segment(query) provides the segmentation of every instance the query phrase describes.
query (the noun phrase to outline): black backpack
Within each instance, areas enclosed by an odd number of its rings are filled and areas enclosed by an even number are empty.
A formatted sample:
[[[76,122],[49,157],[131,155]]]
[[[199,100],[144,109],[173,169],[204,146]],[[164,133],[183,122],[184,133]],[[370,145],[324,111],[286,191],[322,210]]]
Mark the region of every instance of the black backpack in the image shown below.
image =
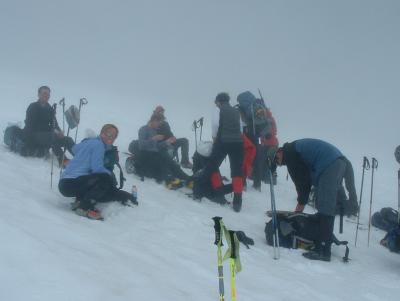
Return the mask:
[[[384,207],[386,208],[382,208],[379,212],[375,212],[372,216],[371,219],[371,223],[373,226],[385,231],[388,232],[394,228],[398,227],[398,211],[394,209],[389,207]]]
[[[16,125],[13,125],[9,126],[5,129],[4,134],[3,140],[5,144],[9,147],[11,151],[15,152],[22,155],[24,154],[25,144],[23,140],[23,130],[19,127]]]
[[[280,246],[286,248],[291,248],[295,249],[300,248],[308,250],[313,247],[318,239],[319,233],[319,225],[318,218],[313,214],[290,212],[284,211],[282,212],[277,212],[277,218],[279,241]],[[273,245],[273,238],[274,230],[272,220],[266,223],[265,230],[266,240],[268,245]],[[349,250],[347,241],[339,241],[333,234],[333,243],[337,245],[344,245],[346,248],[345,256],[343,258],[344,262],[348,260]]]
[[[119,154],[118,149],[116,146],[112,146],[111,148],[105,151],[104,158],[104,166],[109,170],[110,170],[113,176],[115,186],[117,186],[117,181],[114,174],[114,168],[115,164],[119,169],[120,171],[119,188],[120,189],[122,189],[124,184],[125,179],[123,173],[122,169],[119,163]]]

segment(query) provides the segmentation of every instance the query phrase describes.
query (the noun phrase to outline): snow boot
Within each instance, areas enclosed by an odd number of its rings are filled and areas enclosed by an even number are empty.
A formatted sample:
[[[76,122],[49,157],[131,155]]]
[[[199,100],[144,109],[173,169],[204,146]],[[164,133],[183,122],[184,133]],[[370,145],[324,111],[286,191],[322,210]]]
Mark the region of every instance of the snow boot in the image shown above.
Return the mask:
[[[242,194],[240,193],[234,193],[233,204],[233,209],[236,213],[237,212],[241,211],[242,203]]]

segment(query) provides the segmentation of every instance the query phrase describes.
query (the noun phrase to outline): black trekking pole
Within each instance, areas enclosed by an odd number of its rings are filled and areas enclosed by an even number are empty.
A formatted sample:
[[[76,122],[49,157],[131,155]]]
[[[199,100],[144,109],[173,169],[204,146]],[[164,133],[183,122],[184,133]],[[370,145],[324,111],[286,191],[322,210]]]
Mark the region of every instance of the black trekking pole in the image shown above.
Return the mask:
[[[400,226],[400,168],[398,171],[398,223]],[[395,150],[395,157],[397,162],[400,163],[400,144]]]
[[[194,129],[195,135],[195,148],[197,152],[197,129],[200,128],[200,142],[202,138],[203,119],[205,119],[202,117],[197,120],[194,120],[192,126],[193,131]]]
[[[63,114],[62,112],[63,120],[63,125],[62,130],[64,134],[65,130],[65,98],[63,98],[59,101],[59,105],[63,106],[62,107],[62,108]]]
[[[270,181],[270,186],[271,202],[272,222],[274,234],[273,235],[273,243],[274,259],[278,259],[280,258],[279,245],[279,234],[277,218],[276,205],[275,200],[274,187],[272,177],[271,167],[272,167],[271,159],[269,157],[268,160],[268,174]]]
[[[261,92],[259,88],[258,87],[258,91],[261,99],[265,107],[265,102]]]
[[[201,117],[199,120],[200,130],[200,141],[202,141],[202,135],[203,123],[203,119],[205,118]]]
[[[362,197],[364,181],[365,170],[369,170],[370,168],[370,163],[367,157],[364,156],[363,159],[363,167],[361,185],[360,192],[359,207],[358,205],[357,222],[355,239],[355,246],[357,246],[357,242],[359,226],[360,222],[359,223],[360,218],[360,214],[362,201]]]
[[[79,104],[79,109],[78,107],[79,115],[80,116],[82,106],[88,104],[88,102],[86,98],[81,98]],[[79,126],[79,122],[76,128],[74,143],[76,143]]]
[[[369,248],[370,237],[371,219],[372,202],[373,194],[374,176],[374,170],[378,168],[378,161],[374,158],[372,158],[371,165],[372,170],[371,181],[371,188],[370,199],[369,216],[368,234],[368,246]]]
[[[222,253],[221,246],[223,246],[222,239],[222,233],[221,229],[222,217],[220,217],[216,216],[212,218],[214,221],[215,237],[215,241],[214,243],[217,247],[218,272],[219,288],[219,301],[223,301],[225,300],[224,291],[224,283],[223,266]]]
[[[52,147],[54,143],[55,128],[56,126],[56,111],[57,105],[55,102],[52,107],[53,111],[52,129],[51,144]],[[54,165],[54,152],[52,148],[51,153],[52,151],[51,158],[51,190],[52,188],[53,181]]]
[[[195,149],[197,152],[197,125],[196,120],[194,120],[192,126],[195,133]]]

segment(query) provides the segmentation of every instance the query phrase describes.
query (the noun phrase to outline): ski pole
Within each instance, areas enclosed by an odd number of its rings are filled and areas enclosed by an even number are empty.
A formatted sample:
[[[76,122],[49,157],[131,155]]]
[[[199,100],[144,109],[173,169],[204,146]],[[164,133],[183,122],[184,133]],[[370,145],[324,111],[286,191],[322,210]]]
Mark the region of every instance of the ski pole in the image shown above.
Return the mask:
[[[274,189],[274,184],[273,186],[271,167],[272,165],[270,157],[268,160],[268,174],[270,181],[270,187],[271,201],[272,221],[274,233],[273,236],[273,243],[274,259],[278,259],[280,258],[279,247],[279,233],[277,219],[276,207]]]
[[[197,125],[196,120],[194,120],[192,125],[195,135],[195,148],[197,152]]]
[[[398,171],[398,223],[400,226],[400,168]]]
[[[53,111],[52,129],[51,144],[52,147],[53,147],[54,142],[54,138],[55,132],[54,134],[56,122],[56,111],[57,105],[55,102],[52,107]],[[51,190],[52,188],[53,181],[54,165],[54,153],[53,149],[52,149],[51,160]]]
[[[236,301],[236,282],[235,278],[236,274],[236,263],[235,261],[237,257],[237,253],[235,239],[235,235],[236,237],[235,231],[229,230],[229,234],[231,243],[230,265],[231,281],[231,301]]]
[[[358,205],[357,222],[355,239],[355,246],[357,246],[357,242],[359,226],[360,222],[359,223],[360,218],[360,214],[362,201],[362,197],[364,181],[365,170],[369,170],[370,168],[370,163],[367,157],[364,156],[363,159],[363,167],[361,185],[360,192],[359,207]]]
[[[218,278],[219,282],[219,299],[220,301],[224,301],[225,300],[224,291],[224,285],[223,266],[222,253],[221,246],[223,246],[222,239],[221,225],[222,221],[222,217],[221,217],[216,216],[212,218],[214,221],[215,237],[215,241],[214,243],[217,247]]]
[[[398,222],[400,226],[400,168],[398,171]],[[395,152],[395,157],[397,162],[400,163],[400,145],[396,147]]]
[[[59,103],[62,107],[63,113],[63,127],[62,129],[64,134],[65,128],[65,98],[62,98],[59,102]]]
[[[203,118],[202,116],[199,120],[200,130],[200,142],[202,140],[202,136],[203,122]]]
[[[88,104],[88,102],[86,98],[81,98],[79,104],[78,112],[79,110],[79,117],[80,115],[82,106]],[[74,143],[76,143],[77,137],[79,126],[79,124],[78,124],[76,129]]]
[[[371,181],[371,188],[370,199],[369,216],[368,234],[368,246],[369,248],[370,237],[371,219],[372,202],[373,194],[374,175],[374,170],[378,168],[378,161],[374,158],[372,158],[371,165],[372,170]]]

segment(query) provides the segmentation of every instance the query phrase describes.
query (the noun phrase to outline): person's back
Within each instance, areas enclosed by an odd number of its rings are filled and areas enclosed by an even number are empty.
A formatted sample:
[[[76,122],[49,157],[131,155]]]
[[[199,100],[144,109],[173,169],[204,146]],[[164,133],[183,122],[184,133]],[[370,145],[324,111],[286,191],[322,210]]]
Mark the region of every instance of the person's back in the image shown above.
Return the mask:
[[[237,142],[243,142],[241,134],[240,125],[240,114],[238,110],[230,105],[229,102],[223,102],[220,108],[219,127],[217,137],[218,140],[224,143]]]
[[[318,139],[305,138],[294,141],[296,151],[300,154],[300,156],[309,169],[311,173],[312,179],[313,184],[315,185],[317,181],[320,174],[333,162],[337,159],[344,156],[336,147],[329,143]]]

